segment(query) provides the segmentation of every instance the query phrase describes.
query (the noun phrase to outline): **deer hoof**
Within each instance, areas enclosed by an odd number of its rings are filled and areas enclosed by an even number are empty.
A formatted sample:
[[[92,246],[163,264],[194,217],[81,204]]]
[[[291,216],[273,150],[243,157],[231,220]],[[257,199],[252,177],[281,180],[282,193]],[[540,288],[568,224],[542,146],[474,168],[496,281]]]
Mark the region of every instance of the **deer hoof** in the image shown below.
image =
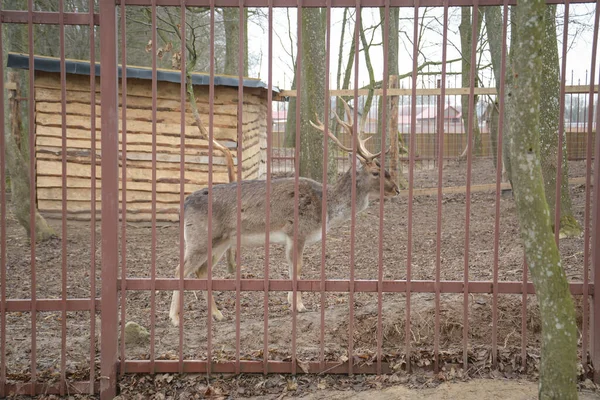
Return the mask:
[[[174,315],[170,315],[171,323],[172,321],[173,326],[178,327],[180,323],[180,320],[179,315],[173,314]]]
[[[220,310],[215,310],[213,313],[213,318],[217,321],[221,321],[225,318],[224,317]]]
[[[297,312],[301,313],[306,312],[308,311],[306,307],[301,303],[300,303],[296,305]]]

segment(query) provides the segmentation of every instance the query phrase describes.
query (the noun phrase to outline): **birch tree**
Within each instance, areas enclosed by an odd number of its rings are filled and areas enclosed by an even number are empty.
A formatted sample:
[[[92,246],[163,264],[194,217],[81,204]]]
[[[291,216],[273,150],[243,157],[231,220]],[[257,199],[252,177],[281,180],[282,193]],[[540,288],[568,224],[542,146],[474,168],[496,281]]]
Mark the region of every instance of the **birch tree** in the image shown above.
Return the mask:
[[[511,178],[527,262],[535,288],[540,310],[542,327],[539,399],[577,399],[577,334],[574,307],[565,273],[561,263],[551,226],[551,221],[544,191],[540,157],[541,81],[545,78],[542,73],[545,0],[522,0],[515,9],[517,37],[512,48],[514,73],[513,84],[509,97],[512,104],[509,119],[511,134],[510,142]]]

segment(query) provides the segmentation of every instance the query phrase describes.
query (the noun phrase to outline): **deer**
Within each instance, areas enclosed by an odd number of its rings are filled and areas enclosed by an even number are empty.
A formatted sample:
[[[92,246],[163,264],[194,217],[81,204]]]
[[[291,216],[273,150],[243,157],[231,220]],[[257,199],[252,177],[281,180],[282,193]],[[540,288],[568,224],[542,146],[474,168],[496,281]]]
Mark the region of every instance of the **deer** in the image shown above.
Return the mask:
[[[237,244],[237,184],[241,185],[241,225],[239,229],[241,245],[245,247],[265,246],[266,233],[268,229],[270,243],[284,245],[290,280],[294,273],[293,254],[297,252],[296,279],[301,277],[303,253],[307,245],[318,242],[322,239],[322,224],[329,230],[351,219],[352,167],[333,184],[327,186],[326,221],[322,220],[323,185],[306,177],[298,177],[298,222],[295,226],[295,178],[280,178],[271,180],[270,211],[270,226],[266,226],[265,216],[266,202],[266,180],[248,180],[212,186],[212,233],[211,242],[214,265],[220,260],[226,251]],[[350,107],[342,99],[349,123],[345,122],[334,112],[335,117],[339,124],[356,142],[356,155],[357,161],[355,195],[356,213],[363,211],[369,206],[369,196],[380,196],[380,174],[383,178],[384,200],[398,195],[400,190],[386,169],[381,168],[378,158],[382,152],[374,154],[368,151],[365,144],[369,138],[363,139],[360,130],[355,134]],[[207,188],[192,192],[185,200],[183,217],[185,249],[183,268],[185,278],[195,272],[198,279],[207,279],[208,211],[209,192]],[[326,129],[317,116],[316,123],[310,121],[311,125],[327,135],[340,149],[349,154],[353,154],[353,149],[344,145],[331,131]],[[169,315],[174,327],[180,324],[180,292],[174,290]],[[220,321],[224,318],[213,297],[208,311],[216,321]],[[301,292],[297,292],[295,309],[299,312],[308,311],[303,303]],[[293,292],[288,292],[288,303],[293,306]],[[175,276],[179,277],[181,265],[177,265]],[[294,242],[296,228],[298,238]]]

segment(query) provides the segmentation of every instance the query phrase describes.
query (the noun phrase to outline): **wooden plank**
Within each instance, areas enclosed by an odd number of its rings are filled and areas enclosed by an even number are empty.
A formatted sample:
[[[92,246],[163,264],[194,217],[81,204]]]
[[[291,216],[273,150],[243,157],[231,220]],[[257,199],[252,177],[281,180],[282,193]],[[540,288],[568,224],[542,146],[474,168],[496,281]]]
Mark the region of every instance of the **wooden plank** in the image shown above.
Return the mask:
[[[36,167],[38,171],[45,171],[45,175],[54,176],[61,176],[62,165],[59,161],[37,160]],[[67,177],[87,178],[91,178],[91,169],[89,165],[78,164],[74,163],[67,163]],[[150,168],[127,168],[127,178],[133,180],[151,181],[152,177],[152,172]],[[172,183],[179,182],[180,175],[179,170],[167,170],[157,169],[157,182],[167,182]],[[200,185],[207,181],[206,173],[187,173],[186,175],[190,183]],[[220,182],[224,182],[228,180],[227,172],[213,173],[215,181]],[[96,176],[101,179],[101,172],[99,164],[96,168]]]
[[[185,163],[189,164],[190,168],[185,168],[189,170],[197,170],[199,166],[208,165],[209,158],[206,151],[191,151],[187,149],[185,157]],[[67,151],[67,161],[87,164],[91,164],[91,154],[88,148],[81,148],[69,147]],[[36,156],[39,159],[52,160],[60,160],[62,156],[61,148],[56,146],[38,146],[38,150]],[[165,168],[175,168],[179,169],[180,157],[180,152],[162,152],[156,154],[156,160],[159,162],[174,164],[172,165],[165,165]],[[127,157],[128,165],[133,165],[131,161],[152,161],[152,155],[146,145],[143,149],[149,151],[143,152],[136,152],[135,145],[128,148]],[[226,166],[226,162],[221,152],[216,152],[213,156],[213,166],[218,168]],[[97,164],[100,165],[100,152],[97,152]],[[46,142],[46,139],[38,141],[38,143]],[[234,165],[237,165],[237,159],[234,159]],[[122,158],[122,153],[120,152],[120,158]]]
[[[37,112],[36,115],[36,124],[58,127],[62,127],[62,120],[60,115]],[[91,130],[91,122],[89,117],[77,116],[70,116],[67,119],[67,128],[71,128],[87,130]],[[127,122],[127,128],[128,132],[135,132],[152,134],[152,123],[143,121],[136,121],[132,120]],[[237,137],[237,129],[231,128],[226,128],[215,126],[214,131],[215,138],[218,140],[227,140],[236,141]],[[180,135],[181,131],[180,124],[170,123],[157,123],[156,130],[162,134],[164,133],[172,135]],[[186,126],[185,130],[191,134],[198,131],[195,126]],[[100,126],[100,118],[96,118],[96,126]]]
[[[61,90],[41,87],[36,89],[36,103],[57,103],[60,108],[61,96]],[[74,103],[80,103],[90,109],[90,95],[89,90],[85,91],[67,91],[66,100],[67,104]],[[142,109],[151,110],[151,103],[147,97],[135,96],[128,93],[127,98],[127,110],[138,109]],[[178,99],[165,99],[157,98],[157,111],[174,111],[180,113],[181,109],[181,101]],[[224,104],[215,104],[215,114],[237,116],[237,104],[231,103]],[[244,110],[249,112],[258,113],[262,110],[266,113],[266,103],[261,104],[244,104]],[[199,111],[204,118],[208,118],[209,110],[209,103],[198,101],[197,104]],[[100,105],[100,94],[95,95],[95,104]],[[186,103],[186,112],[191,113],[190,103]],[[119,105],[121,105],[121,97],[119,97]]]
[[[62,208],[62,200],[54,200],[38,199],[38,207],[41,212],[45,212],[49,211],[60,212]],[[151,214],[151,208],[149,204],[144,203],[128,202],[127,205],[127,213],[144,213]],[[90,211],[90,201],[69,201],[68,208],[69,212],[77,213]],[[179,207],[179,203],[163,203],[157,202],[157,215],[164,213],[178,213]],[[96,205],[98,211],[101,211],[101,202],[97,200]]]
[[[127,189],[127,203],[142,203],[150,207],[152,199],[152,191],[143,191],[131,190]],[[67,188],[67,202],[77,201],[90,202],[91,200],[91,193],[89,189],[81,188]],[[38,188],[38,199],[49,200],[62,200],[62,188]],[[179,192],[159,192],[156,197],[159,204],[168,204],[170,203],[179,205]],[[96,197],[97,202],[101,200],[101,192],[97,190]],[[122,191],[119,192],[119,202],[122,202]],[[186,191],[186,195],[192,194],[192,190]]]
[[[39,136],[45,136],[62,138],[62,128],[53,126],[44,126],[38,125],[35,133]],[[162,144],[166,144],[174,146],[179,146],[180,142],[180,133],[172,134],[162,132],[157,137],[157,143]],[[194,131],[186,131],[185,140],[185,144],[206,146],[208,149],[208,141],[201,138],[196,128]],[[91,140],[90,130],[75,128],[66,128],[67,138]],[[152,143],[152,137],[151,133],[143,133],[127,131],[127,138],[128,142],[133,142]],[[220,143],[229,148],[235,149],[237,145],[235,141],[227,140],[221,140]],[[101,132],[100,129],[96,129],[97,142],[100,143],[98,138]],[[119,141],[122,142],[122,135],[119,133]]]
[[[219,106],[214,114],[215,127],[232,128],[237,129],[237,114],[224,114]],[[89,104],[75,103],[68,103],[66,106],[67,120],[73,116],[84,116],[89,117],[91,114],[91,108]],[[151,108],[137,109],[132,109],[128,106],[127,111],[127,121],[139,121],[152,122],[152,112]],[[160,123],[179,124],[181,120],[181,113],[177,111],[164,111],[158,110],[156,116],[156,121]],[[42,113],[57,114],[61,115],[62,107],[60,103],[41,102],[36,102],[36,111]],[[260,110],[252,111],[244,107],[243,120],[243,126],[256,122],[260,119]],[[194,126],[195,120],[191,112],[186,114],[186,126]],[[101,117],[101,109],[98,104],[95,108],[96,116]],[[208,111],[206,109],[205,120],[208,121]],[[120,106],[119,111],[119,115],[121,115],[122,109]]]
[[[189,163],[191,162],[186,162],[186,167],[185,169],[188,174],[208,173],[208,167],[207,163],[201,162]],[[67,159],[67,169],[72,165],[85,168],[91,169],[91,160],[88,158],[69,156]],[[152,169],[152,162],[149,160],[133,160],[129,159],[126,163],[127,170],[134,168],[145,169]],[[166,162],[158,160],[156,164],[157,169],[165,171],[171,171],[179,173],[180,169],[180,164],[177,162]],[[62,157],[51,154],[44,154],[44,157],[38,156],[37,160],[60,162]],[[224,161],[220,158],[221,164],[213,166],[213,173],[226,173],[227,169]],[[43,173],[60,175],[60,170],[58,171],[46,171]],[[100,166],[100,161],[97,159],[96,166]],[[120,161],[118,166],[122,167],[123,163]]]
[[[37,177],[37,188],[62,188],[62,177],[56,176],[48,176],[45,175]],[[82,188],[89,191],[91,186],[91,179],[72,177],[67,177],[67,186],[70,188]],[[151,181],[137,181],[127,180],[127,189],[130,190],[152,192],[152,186]],[[159,182],[155,185],[158,193],[180,193],[180,186],[178,182],[171,183]],[[197,184],[192,184],[186,179],[184,186],[185,193],[189,194],[202,189],[208,187],[208,182],[201,182]],[[102,188],[101,180],[97,178],[96,187],[98,190]],[[222,184],[228,182],[222,181],[213,181],[214,185]],[[122,189],[123,183],[120,179],[118,188]]]
[[[590,85],[571,85],[565,87],[565,93],[589,93]],[[445,90],[446,96],[459,95],[468,95],[470,92],[470,88],[446,88]],[[441,95],[441,89],[437,88],[431,89],[423,89],[417,88],[416,91],[417,96],[428,96]],[[412,94],[412,89],[387,89],[387,96],[408,96]],[[476,87],[473,92],[477,95],[496,95],[497,93],[495,88]],[[330,96],[353,96],[355,92],[353,89],[343,89],[341,90],[330,90]],[[281,98],[298,96],[296,90],[283,90],[277,95]],[[358,89],[358,96],[365,96],[369,94],[369,89]],[[377,89],[373,91],[376,96],[383,96],[383,89]],[[598,84],[594,88],[594,93],[598,93]]]

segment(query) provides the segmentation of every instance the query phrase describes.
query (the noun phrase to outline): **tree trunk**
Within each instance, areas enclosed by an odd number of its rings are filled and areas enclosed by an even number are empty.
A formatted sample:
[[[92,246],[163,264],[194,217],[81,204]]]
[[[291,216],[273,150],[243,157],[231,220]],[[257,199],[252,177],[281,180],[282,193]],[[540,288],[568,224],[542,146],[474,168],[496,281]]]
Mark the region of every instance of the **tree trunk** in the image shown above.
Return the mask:
[[[225,49],[225,59],[224,74],[228,75],[239,76],[239,52],[240,48],[239,37],[239,28],[240,24],[239,15],[239,9],[232,7],[225,7],[223,10],[223,16],[226,40]],[[248,9],[244,8],[244,44],[242,48],[244,53],[244,76],[248,76]]]
[[[389,104],[388,117],[388,133],[390,136],[390,148],[391,146],[390,155],[389,168],[390,174],[394,182],[398,183],[401,172],[399,169],[399,138],[400,134],[398,131],[398,96],[393,96],[388,103]],[[399,86],[398,81],[398,75],[389,76],[389,88],[396,88]]]
[[[540,110],[540,133],[541,145],[540,152],[546,199],[549,207],[552,225],[555,230],[556,187],[558,156],[558,144],[560,109],[560,74],[556,25],[556,5],[548,5],[545,11],[545,31],[542,52],[543,61],[542,66],[542,74],[544,78],[541,84],[541,95],[544,101]],[[563,129],[562,156],[561,163],[562,167],[561,176],[560,221],[559,228],[561,237],[572,237],[581,235],[581,227],[573,215],[571,198],[569,190],[566,136]]]
[[[501,76],[502,37],[502,28],[503,24],[500,6],[483,7],[485,26],[488,38],[488,42],[490,50],[492,66],[496,85],[497,96],[497,100],[490,104],[489,112],[486,113],[489,119],[489,125],[490,139],[492,151],[492,159],[495,168],[498,168],[497,163],[497,151],[499,123],[499,100]]]
[[[302,69],[301,73],[302,79],[299,93],[301,103],[300,120],[300,168],[299,175],[319,181],[322,181],[323,163],[323,133],[310,125],[309,121],[314,120],[316,114],[323,121],[324,111],[329,109],[329,104],[325,108],[324,100],[325,66],[323,62],[326,57],[325,51],[326,13],[323,9],[315,8],[304,8],[302,12]],[[333,144],[328,156],[328,175],[331,179],[337,175]]]
[[[462,64],[461,83],[463,88],[470,87],[471,75],[470,77],[471,64],[472,28],[471,7],[461,7],[461,23],[459,27],[461,42]],[[473,155],[481,155],[482,148],[481,133],[479,127],[475,106],[473,110],[469,110],[469,95],[461,95],[462,116],[464,127],[464,131],[468,136],[468,130],[469,118],[473,118]],[[466,158],[467,153],[471,144],[468,142],[466,148],[459,158]],[[478,80],[476,76],[472,79],[476,88],[478,85]],[[474,97],[474,105],[477,105],[477,96]],[[478,41],[478,34],[476,34],[474,40]],[[479,32],[480,24],[477,27]],[[468,113],[472,111],[472,116]],[[473,20],[476,18],[473,15]]]
[[[399,161],[399,152],[406,150],[400,133],[398,130],[398,112],[399,96],[390,96],[387,102],[387,117],[388,121],[382,122],[382,97],[379,98],[378,117],[378,134],[381,138],[381,128],[385,122],[388,126],[387,137],[390,143],[391,150],[390,154],[389,169],[396,183],[402,188],[407,187],[407,182],[402,171],[402,165]],[[398,58],[399,48],[399,7],[394,7],[389,9],[389,17],[388,60],[389,88],[398,88],[399,72]],[[383,27],[383,23],[385,16],[385,8],[380,8],[380,16]],[[381,41],[385,41],[384,36]]]
[[[513,52],[515,77],[511,101],[514,105],[510,108],[519,112],[510,116],[512,136],[511,144],[512,182],[527,262],[535,288],[540,310],[542,326],[542,341],[540,371],[539,399],[577,399],[577,332],[573,302],[552,231],[548,208],[544,194],[544,187],[540,162],[540,142],[539,138],[541,81],[546,78],[542,73],[542,45],[544,33],[544,18],[545,2],[541,0],[523,0],[516,9],[518,36]]]
[[[302,12],[302,53],[301,81],[300,90],[297,90],[297,97],[289,101],[285,143],[286,147],[295,147],[296,139],[296,101],[301,101],[300,118],[300,150],[299,171],[300,176],[307,177],[318,181],[322,181],[323,161],[323,133],[310,125],[309,121],[314,121],[317,114],[322,122],[324,111],[329,110],[329,104],[325,105],[324,96],[325,66],[323,62],[325,55],[326,12],[319,8],[304,8]],[[330,143],[328,158],[328,175],[331,180],[337,175],[335,157],[335,146]],[[297,88],[295,76],[293,84]]]
[[[509,181],[512,187],[511,146],[510,146],[512,135],[510,116],[516,114],[516,112],[513,107],[514,103],[511,99],[513,95],[512,89],[513,85],[513,77],[515,73],[514,66],[515,51],[511,51],[508,57],[506,77],[505,78],[506,94],[507,98],[505,100],[505,112],[503,118],[504,125],[503,152],[503,165],[505,174],[505,178]],[[511,30],[510,45],[510,49],[515,49],[518,42],[518,36],[520,33],[517,28],[516,23],[516,7],[511,5],[510,12],[510,25]]]
[[[486,114],[488,117],[488,129],[490,133],[490,142],[492,150],[492,154],[491,154],[494,166],[494,168],[498,168],[497,161],[498,142],[499,122],[500,115],[499,114],[499,102],[495,101],[489,104]]]
[[[23,127],[19,102],[16,98],[21,96],[17,85],[17,90],[9,90],[10,120],[11,128],[6,138],[6,166],[10,177],[11,189],[11,200],[16,218],[26,231],[29,238],[31,238],[30,215],[30,211],[32,206],[30,202],[30,177],[29,166],[26,159],[21,152],[28,153],[28,147],[23,145],[20,150],[16,139],[22,137],[23,133]],[[40,214],[34,204],[35,220],[35,242],[41,242],[47,240],[56,235],[54,231]],[[16,73],[8,72],[8,80],[16,85]]]
[[[297,97],[290,97],[287,107],[287,116],[285,128],[284,147],[291,148],[295,148],[296,118],[296,105]],[[292,91],[296,89],[296,77],[294,76],[291,86]],[[296,65],[294,65],[294,71],[296,71]]]
[[[352,75],[352,68],[353,68],[356,49],[355,46],[355,31],[353,28],[352,33],[351,45],[346,64],[344,71],[344,75],[342,83],[340,89],[349,89],[350,80]],[[336,113],[341,117],[344,113],[344,108],[343,104],[339,98],[338,98],[336,102]],[[341,127],[335,120],[334,122],[334,132],[337,137],[340,133]],[[340,57],[342,57],[343,52],[341,49],[342,44],[340,44]]]

